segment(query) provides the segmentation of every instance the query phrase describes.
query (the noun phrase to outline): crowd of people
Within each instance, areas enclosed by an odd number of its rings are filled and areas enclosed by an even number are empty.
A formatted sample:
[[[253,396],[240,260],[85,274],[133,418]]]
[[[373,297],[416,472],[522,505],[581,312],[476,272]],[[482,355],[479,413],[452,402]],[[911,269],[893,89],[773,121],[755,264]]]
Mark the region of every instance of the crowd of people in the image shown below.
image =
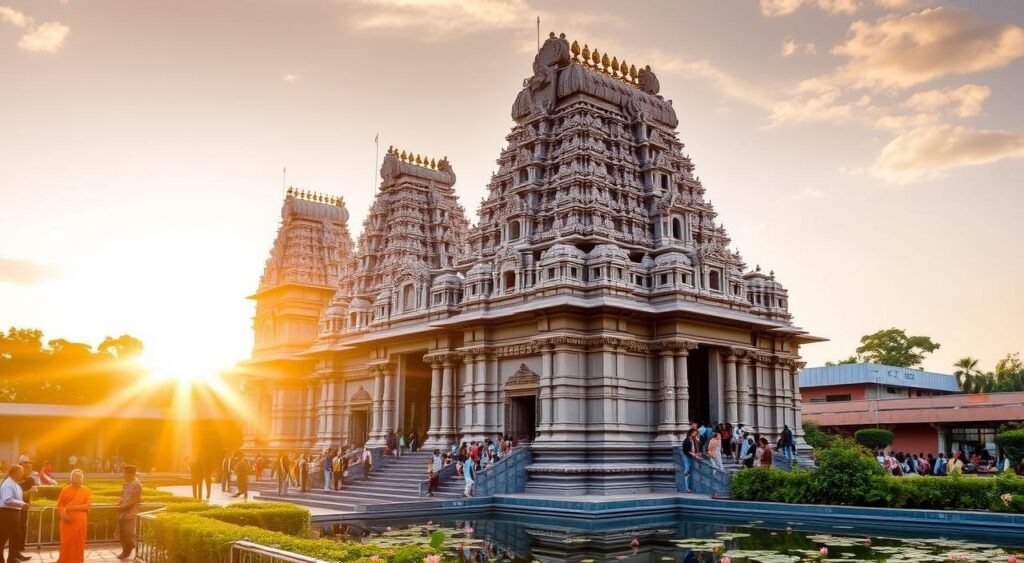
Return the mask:
[[[1015,472],[1019,475],[1024,475],[1024,460],[1015,468],[1008,456],[1002,455],[996,460],[986,449],[980,449],[968,457],[961,451],[955,451],[948,456],[942,452],[936,455],[920,453],[914,454],[903,452],[887,452],[883,450],[876,451],[876,460],[888,473],[895,476],[923,475],[942,476],[952,476],[966,474],[994,474],[1000,472]]]
[[[694,422],[687,432],[682,444],[683,474],[683,484],[684,492],[691,492],[691,477],[695,463],[706,462],[719,471],[725,470],[723,459],[734,459],[736,464],[740,464],[746,467],[771,467],[776,453],[782,455],[786,461],[792,462],[796,455],[796,441],[794,432],[785,424],[779,437],[773,445],[766,437],[747,431],[741,423],[735,427],[728,423],[712,425]]]
[[[6,471],[6,476],[0,484],[0,563],[10,563],[32,559],[24,552],[27,541],[27,524],[34,488],[46,484],[43,472],[35,471],[31,460],[19,458],[18,463],[12,464]],[[56,501],[56,510],[59,517],[59,562],[64,563],[84,563],[88,524],[88,516],[91,509],[91,491],[84,485],[85,473],[82,468],[74,468],[70,475],[70,484],[61,489]],[[124,481],[119,502],[114,508],[117,512],[118,532],[122,548],[119,559],[129,559],[136,546],[136,517],[142,493],[135,466],[125,464],[122,468]],[[2,555],[6,547],[8,552],[6,558]]]

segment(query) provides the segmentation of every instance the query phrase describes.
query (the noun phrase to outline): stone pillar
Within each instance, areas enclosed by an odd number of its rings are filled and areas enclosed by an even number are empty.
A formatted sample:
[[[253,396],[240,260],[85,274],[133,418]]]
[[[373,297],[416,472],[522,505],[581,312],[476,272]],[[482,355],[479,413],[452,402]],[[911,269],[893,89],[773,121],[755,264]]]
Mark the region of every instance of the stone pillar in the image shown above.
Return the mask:
[[[739,359],[739,386],[738,391],[739,415],[739,422],[746,426],[751,426],[753,423],[753,410],[751,402],[751,395],[752,389],[750,359],[749,354],[746,354]]]
[[[395,405],[396,401],[394,396],[397,389],[395,379],[395,374],[393,369],[389,364],[383,368],[383,392],[382,415],[382,437],[386,438],[388,433],[396,429]]]
[[[464,408],[462,434],[468,434],[474,425],[473,388],[473,382],[475,375],[475,362],[474,357],[471,353],[467,353],[464,357],[464,373],[462,391],[462,395],[463,399],[462,403]]]
[[[737,362],[737,358],[733,351],[729,350],[724,357],[725,367],[724,381],[725,401],[725,422],[730,423],[735,426],[738,421],[737,373],[736,366]]]
[[[543,347],[541,354],[542,360],[541,365],[539,401],[540,414],[538,426],[538,435],[545,436],[551,431],[554,413],[553,402],[553,348],[548,344]]]
[[[441,437],[445,444],[450,444],[455,442],[456,438],[456,434],[454,426],[455,412],[454,413],[455,403],[453,377],[453,361],[447,356],[442,365],[441,403],[440,408],[440,425]]]
[[[431,366],[430,414],[430,421],[427,436],[427,441],[425,445],[436,446],[440,444],[439,439],[441,431],[441,363],[436,359],[431,359]]]
[[[368,442],[372,442],[372,445],[378,445],[383,444],[385,434],[383,431],[382,418],[384,390],[384,375],[382,370],[378,365],[373,368],[374,376],[374,386],[373,397],[371,406],[370,427],[368,435]]]
[[[676,433],[677,415],[675,357],[675,352],[670,349],[662,349],[659,354],[661,362],[660,370],[661,374],[661,419],[658,429],[657,441],[662,442],[675,443],[677,439]]]
[[[771,371],[773,383],[772,409],[772,418],[773,422],[772,429],[773,435],[777,437],[781,434],[782,428],[785,423],[786,409],[786,394],[784,369],[778,357],[773,357],[772,362]]]
[[[793,383],[793,387],[794,431],[796,438],[798,451],[808,451],[812,448],[804,441],[804,433],[802,425],[802,396],[799,390],[799,370],[805,365],[801,362],[794,362],[791,373]]]
[[[676,350],[675,359],[675,384],[676,406],[676,428],[678,435],[682,436],[689,430],[689,401],[688,378],[688,368],[687,363],[689,347],[688,345]]]
[[[473,431],[475,435],[473,439],[479,441],[483,439],[490,419],[487,415],[486,388],[487,390],[488,359],[486,355],[482,353],[477,355],[475,367],[476,371],[474,378],[473,391],[474,410],[475,410]]]

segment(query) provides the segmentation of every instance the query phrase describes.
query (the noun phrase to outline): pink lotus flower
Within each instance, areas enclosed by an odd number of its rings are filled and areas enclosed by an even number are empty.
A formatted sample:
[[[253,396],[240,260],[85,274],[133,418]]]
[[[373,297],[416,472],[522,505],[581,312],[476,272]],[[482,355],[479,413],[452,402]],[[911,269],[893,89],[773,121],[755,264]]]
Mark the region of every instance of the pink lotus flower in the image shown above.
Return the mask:
[[[385,531],[388,532],[392,531],[392,528],[389,526],[385,528]]]
[[[731,557],[727,556],[724,556],[719,559],[719,563],[731,563]]]
[[[640,544],[637,538],[633,538],[630,544],[631,547],[635,548],[639,546]]]
[[[786,527],[786,531],[788,532],[792,531],[792,527]]]
[[[828,557],[829,551],[827,546],[824,546],[820,548],[819,553],[821,557]]]
[[[474,530],[472,527],[468,526],[466,526],[465,530],[467,534],[471,534],[475,531]]]
[[[865,538],[864,543],[865,546],[871,546],[872,543],[871,538]]]
[[[430,555],[425,558],[426,563],[440,563],[441,561],[441,556],[439,555]]]
[[[1014,555],[1010,554],[1007,559],[1007,563],[1016,563],[1018,562],[1018,558]]]

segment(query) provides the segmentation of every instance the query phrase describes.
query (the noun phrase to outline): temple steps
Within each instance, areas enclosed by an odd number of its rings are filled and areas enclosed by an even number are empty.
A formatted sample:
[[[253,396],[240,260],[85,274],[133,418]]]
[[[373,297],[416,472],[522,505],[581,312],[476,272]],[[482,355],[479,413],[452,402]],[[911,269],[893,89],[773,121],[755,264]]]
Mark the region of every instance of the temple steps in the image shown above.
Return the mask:
[[[356,478],[345,483],[339,491],[316,489],[303,493],[291,486],[287,495],[278,495],[276,482],[262,482],[254,485],[263,500],[275,500],[291,502],[312,507],[351,512],[359,511],[361,506],[426,500],[431,497],[420,497],[420,484],[427,479],[427,466],[431,451],[420,451],[397,457],[390,456],[382,459],[379,466],[366,478]],[[462,478],[456,475],[441,481],[433,499],[461,498],[464,484]]]

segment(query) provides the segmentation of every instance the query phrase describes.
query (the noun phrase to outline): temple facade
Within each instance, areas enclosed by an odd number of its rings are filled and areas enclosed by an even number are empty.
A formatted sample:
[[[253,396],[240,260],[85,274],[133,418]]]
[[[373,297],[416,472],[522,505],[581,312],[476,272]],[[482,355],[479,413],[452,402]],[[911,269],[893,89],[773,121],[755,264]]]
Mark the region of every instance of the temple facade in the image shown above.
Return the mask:
[[[743,424],[773,440],[786,424],[797,432],[802,447],[799,345],[818,340],[792,324],[787,292],[773,274],[749,268],[731,244],[677,134],[678,117],[649,67],[641,69],[551,34],[535,58],[532,72],[512,105],[513,126],[472,227],[453,188],[456,178],[450,162],[389,149],[381,167],[381,183],[356,246],[352,243],[343,201],[293,190],[285,198],[282,223],[255,300],[255,343],[244,390],[257,417],[245,429],[245,448],[252,450],[320,450],[333,446],[382,445],[390,431],[417,432],[429,446],[507,436],[531,443],[528,491],[566,494],[673,490],[671,454],[691,422]]]

